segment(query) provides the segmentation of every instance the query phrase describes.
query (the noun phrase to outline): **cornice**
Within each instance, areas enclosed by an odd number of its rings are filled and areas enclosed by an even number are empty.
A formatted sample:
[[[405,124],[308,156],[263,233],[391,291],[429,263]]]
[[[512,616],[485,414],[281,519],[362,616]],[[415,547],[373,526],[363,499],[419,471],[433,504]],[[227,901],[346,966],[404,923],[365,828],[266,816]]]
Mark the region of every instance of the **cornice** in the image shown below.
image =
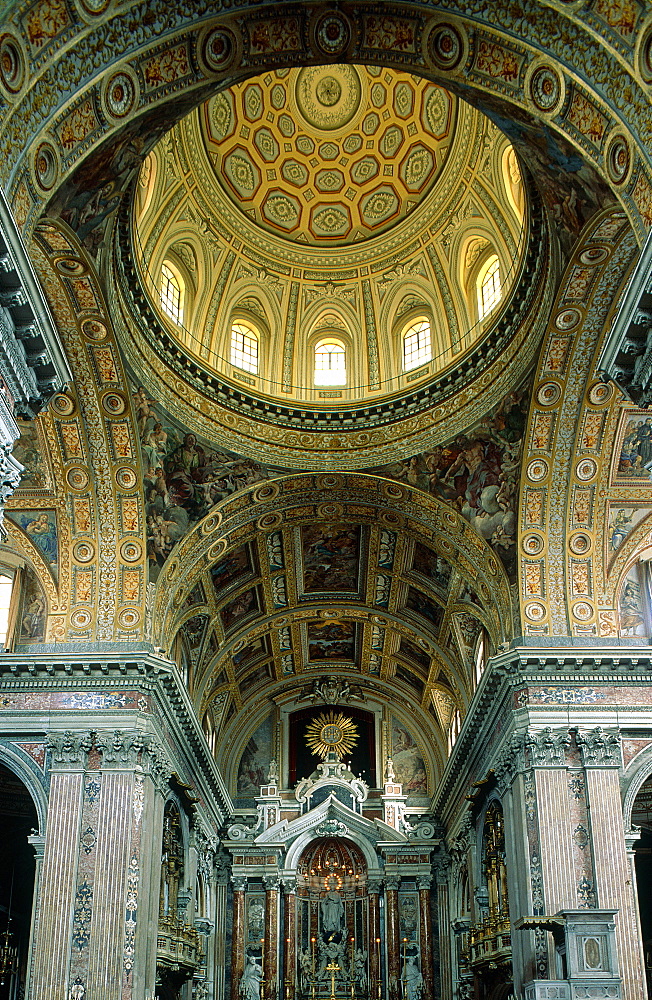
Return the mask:
[[[501,652],[490,660],[477,689],[433,800],[432,808],[435,815],[443,815],[457,786],[463,786],[469,773],[484,774],[494,758],[497,759],[505,745],[504,739],[492,741],[498,719],[504,711],[511,691],[515,688],[544,683],[552,688],[556,685],[567,687],[589,683],[599,686],[644,687],[652,685],[652,647],[603,646],[578,648],[518,647]],[[598,712],[611,706],[590,704],[591,711]],[[561,704],[553,707],[568,707]],[[509,736],[507,728],[504,735]]]
[[[96,691],[100,688],[130,685],[153,696],[160,711],[160,723],[179,755],[184,755],[193,780],[219,823],[233,812],[233,804],[208,746],[187,692],[182,685],[174,663],[155,654],[146,651],[125,653],[115,652],[46,653],[32,656],[4,653],[0,660],[1,673],[0,688],[4,693],[36,690],[61,691]],[[116,710],[108,707],[105,715],[115,721]],[[34,714],[40,719],[43,715],[43,709],[35,709]],[[62,708],[61,715],[80,711]],[[88,714],[83,711],[84,725],[88,728]],[[100,717],[98,710],[93,708],[92,713]],[[121,711],[121,718],[127,714]],[[24,717],[26,710],[19,714]]]

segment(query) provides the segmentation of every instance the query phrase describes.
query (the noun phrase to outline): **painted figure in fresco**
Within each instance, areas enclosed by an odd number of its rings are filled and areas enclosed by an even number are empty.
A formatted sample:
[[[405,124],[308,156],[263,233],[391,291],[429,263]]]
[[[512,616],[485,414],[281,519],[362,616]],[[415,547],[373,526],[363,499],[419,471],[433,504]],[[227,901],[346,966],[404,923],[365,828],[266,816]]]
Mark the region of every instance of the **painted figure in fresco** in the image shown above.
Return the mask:
[[[240,980],[239,991],[242,1000],[260,1000],[261,984],[263,977],[263,973],[254,956],[249,955],[245,968]]]
[[[620,604],[620,630],[623,635],[633,635],[642,634],[638,631],[644,624],[644,620],[642,612],[641,603],[640,589],[634,581],[627,580],[621,595]]]
[[[34,519],[23,518],[23,526],[26,533],[43,555],[47,563],[56,564],[58,554],[56,528],[55,522],[50,520],[51,515],[47,513],[41,513]]]
[[[420,1000],[423,988],[423,977],[417,963],[417,955],[412,956],[407,956],[404,968],[403,976],[404,1000]]]
[[[307,527],[303,529],[303,545],[304,583],[306,591],[325,590],[352,591],[357,588],[358,555],[359,545],[359,529],[343,525],[330,525],[326,527]]]
[[[38,594],[32,594],[26,601],[25,609],[22,617],[21,630],[23,638],[32,639],[38,639],[43,637],[43,633],[45,617],[45,602],[43,597]]]
[[[326,936],[330,936],[335,935],[341,932],[342,924],[344,917],[344,906],[340,895],[337,890],[329,890],[321,901],[322,930]]]
[[[625,509],[619,509],[614,518],[611,525],[611,546],[613,551],[616,551],[624,541],[631,530],[632,526],[632,514],[628,515]]]

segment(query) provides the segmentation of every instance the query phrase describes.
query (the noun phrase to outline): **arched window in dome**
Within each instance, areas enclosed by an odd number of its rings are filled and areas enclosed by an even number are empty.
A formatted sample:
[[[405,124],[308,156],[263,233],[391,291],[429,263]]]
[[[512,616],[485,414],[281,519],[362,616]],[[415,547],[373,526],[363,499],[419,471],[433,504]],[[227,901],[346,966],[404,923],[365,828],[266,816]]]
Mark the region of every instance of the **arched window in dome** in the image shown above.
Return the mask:
[[[492,312],[501,299],[502,295],[502,289],[499,258],[493,254],[486,262],[478,275],[477,284],[479,317],[482,321]]]
[[[410,324],[403,336],[403,370],[407,372],[419,367],[432,359],[431,333],[430,323],[428,319],[421,317]]]
[[[183,279],[177,269],[167,260],[162,263],[160,281],[160,301],[163,312],[179,326],[183,323],[184,294],[185,290]]]
[[[258,374],[259,368],[259,340],[258,335],[252,327],[242,322],[235,322],[231,328],[231,336],[230,359],[233,366],[254,374]]]
[[[346,385],[347,380],[346,361],[346,352],[344,344],[332,338],[320,340],[316,345],[314,352],[314,384],[318,386],[339,386]]]

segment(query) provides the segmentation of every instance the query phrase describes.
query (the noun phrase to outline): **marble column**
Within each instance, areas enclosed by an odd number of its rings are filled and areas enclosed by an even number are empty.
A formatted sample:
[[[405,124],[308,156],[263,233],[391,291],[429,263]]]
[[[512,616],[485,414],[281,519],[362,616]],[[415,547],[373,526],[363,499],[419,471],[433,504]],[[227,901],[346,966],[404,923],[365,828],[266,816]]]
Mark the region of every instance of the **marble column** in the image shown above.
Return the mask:
[[[226,995],[225,990],[225,974],[228,961],[226,943],[227,938],[228,872],[221,857],[216,861],[215,892],[213,907],[213,918],[215,922],[214,953],[214,991],[212,995],[209,990],[209,1000],[216,998],[224,999]]]
[[[379,993],[379,986],[381,978],[380,933],[380,919],[379,896],[381,886],[379,880],[371,880],[368,884],[369,914],[369,942],[368,946],[369,956],[369,974],[370,996],[371,1000],[377,1000]]]
[[[275,997],[278,986],[278,976],[279,956],[278,952],[279,936],[278,918],[279,914],[278,897],[279,882],[277,876],[267,876],[263,879],[265,886],[266,894],[264,943],[263,985],[262,1000],[271,1000]]]
[[[423,978],[422,1000],[432,1000],[433,994],[433,957],[431,911],[431,877],[420,877],[417,882],[419,897],[420,943],[421,971]],[[448,910],[446,898],[446,914]]]
[[[401,959],[400,946],[400,930],[398,900],[398,890],[400,882],[400,876],[389,876],[385,881],[385,913],[387,940],[387,1000],[400,1000]]]
[[[284,947],[284,978],[283,997],[287,1000],[292,1000],[296,991],[296,884],[292,881],[283,884],[284,894],[283,925]]]
[[[233,908],[232,931],[231,978],[231,1000],[239,1000],[239,993],[240,981],[244,971],[245,957],[245,936],[244,931],[246,878],[233,878]]]
[[[641,984],[646,980],[641,943],[637,936],[636,901],[624,836],[619,768],[622,762],[620,736],[619,732],[597,728],[576,734],[585,770],[586,798],[590,827],[594,877],[594,901],[600,909],[616,909],[618,914],[615,924],[615,935],[623,984],[622,993],[624,1000],[638,1000],[642,994]]]

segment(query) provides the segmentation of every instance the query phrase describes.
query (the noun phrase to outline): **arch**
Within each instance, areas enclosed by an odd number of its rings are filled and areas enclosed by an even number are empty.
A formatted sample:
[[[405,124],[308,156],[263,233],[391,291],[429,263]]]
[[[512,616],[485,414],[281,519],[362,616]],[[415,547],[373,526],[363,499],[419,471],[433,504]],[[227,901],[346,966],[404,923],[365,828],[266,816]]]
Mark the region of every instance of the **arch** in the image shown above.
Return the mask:
[[[30,796],[35,807],[38,819],[38,833],[41,837],[45,835],[47,822],[48,798],[44,786],[44,774],[38,771],[35,762],[28,761],[21,756],[18,748],[14,749],[6,744],[0,744],[0,762],[22,782]]]
[[[488,319],[502,300],[503,292],[500,261],[497,254],[493,251],[481,265],[475,281],[477,296],[477,304],[479,319],[483,322]]]
[[[235,367],[254,375],[259,374],[260,366],[260,335],[252,323],[234,317],[231,324],[230,351],[230,363]]]
[[[178,326],[182,326],[184,318],[186,283],[177,266],[166,256],[161,265],[159,275],[159,300],[163,313]]]
[[[378,858],[375,845],[376,841],[372,833],[372,829],[369,830],[370,838],[362,834],[360,828],[364,828],[368,823],[375,833],[375,828],[369,821],[360,819],[358,825],[357,834],[354,838],[349,830],[349,837],[351,841],[363,854],[369,876],[378,872]],[[285,862],[285,870],[293,871],[298,869],[301,858],[306,850],[315,841],[315,833],[311,827],[300,834],[288,847]]]
[[[599,177],[604,175],[602,138],[625,119],[624,95],[631,87],[637,98],[641,89],[635,74],[638,67],[619,58],[604,38],[578,14],[541,6],[537,18],[537,40],[534,44],[531,23],[519,18],[517,11],[505,0],[484,17],[480,13],[468,18],[452,14],[442,23],[446,8],[430,9],[426,3],[413,1],[403,6],[401,14],[412,18],[412,42],[406,53],[391,52],[379,39],[354,36],[346,54],[352,62],[359,61],[364,38],[366,62],[393,65],[410,72],[424,71],[451,90],[465,92],[470,84],[476,103],[505,122],[512,122],[515,138],[545,172],[548,167],[546,156],[556,159],[563,185],[572,178],[564,166],[564,155],[581,156],[591,167],[590,187],[600,189]],[[283,16],[281,5],[271,3],[259,19],[242,17],[246,6],[218,17],[178,14],[168,29],[175,32],[173,44],[186,46],[200,70],[188,74],[182,101],[176,88],[177,115],[186,112],[194,93],[197,101],[205,97],[209,81],[218,86],[221,76],[239,74],[239,53],[250,50],[253,29],[263,38]],[[49,136],[69,135],[65,128],[69,89],[46,101],[39,91],[51,89],[47,75],[20,89],[14,100],[19,112],[26,96],[48,108],[48,115],[26,134],[22,115],[16,112],[7,135],[7,148],[25,151],[3,160],[3,180],[12,179],[12,193],[17,197],[30,154],[46,128]],[[104,47],[106,63],[98,65],[97,46],[87,46],[88,56],[75,61],[70,87],[79,87],[80,100],[96,87],[109,62],[132,59],[137,64],[153,56],[147,47],[162,44],[159,25],[141,26],[142,51],[134,58],[130,6],[112,17],[112,45]],[[116,116],[107,105],[106,122],[102,127],[115,153],[120,152],[123,164],[144,143],[140,136],[147,136],[147,147],[169,128],[175,112],[169,106],[162,115],[160,106],[143,107],[152,100],[149,94],[132,111],[133,118],[125,127],[123,114]],[[599,116],[600,136],[574,128],[564,97],[576,79],[580,80]],[[477,34],[489,30],[499,52],[505,54],[504,74],[485,73],[479,86],[474,61],[463,57],[479,49]],[[650,159],[645,149],[645,100],[639,111],[633,98],[626,104],[629,112],[629,161],[636,156],[649,174]],[[262,45],[247,59],[249,73],[263,72],[266,68],[291,64],[296,55],[295,50],[269,49]],[[641,218],[648,210],[649,179],[635,189],[633,184],[618,194],[642,231]],[[611,85],[610,96],[616,108],[612,109],[592,81],[592,53],[597,44]],[[551,95],[543,108],[537,98],[536,66],[544,57],[551,76]],[[224,40],[224,54],[217,66],[205,58],[205,39],[214,33]],[[88,143],[68,143],[72,148],[62,150],[69,171],[88,155]],[[317,0],[310,0],[297,13],[300,26],[296,29],[307,37]],[[325,55],[316,39],[303,54],[306,63],[323,64]],[[443,31],[454,55],[441,63],[438,47],[429,43]],[[573,37],[573,80],[566,74],[566,37]],[[20,204],[19,222],[35,219],[40,207]],[[365,23],[369,10],[362,5],[351,10],[352,23]],[[540,148],[544,129],[549,138],[547,148]],[[84,24],[79,33],[92,33],[93,28]],[[546,185],[555,179],[551,169]],[[563,115],[553,114],[563,106]],[[397,15],[390,6],[388,16]]]
[[[623,799],[623,820],[625,832],[632,829],[632,813],[635,800],[641,788],[652,775],[652,744],[639,752],[629,763],[625,769],[624,776],[627,783]]]
[[[348,383],[348,362],[346,346],[339,336],[321,336],[313,346],[313,385],[324,387],[346,387]]]

